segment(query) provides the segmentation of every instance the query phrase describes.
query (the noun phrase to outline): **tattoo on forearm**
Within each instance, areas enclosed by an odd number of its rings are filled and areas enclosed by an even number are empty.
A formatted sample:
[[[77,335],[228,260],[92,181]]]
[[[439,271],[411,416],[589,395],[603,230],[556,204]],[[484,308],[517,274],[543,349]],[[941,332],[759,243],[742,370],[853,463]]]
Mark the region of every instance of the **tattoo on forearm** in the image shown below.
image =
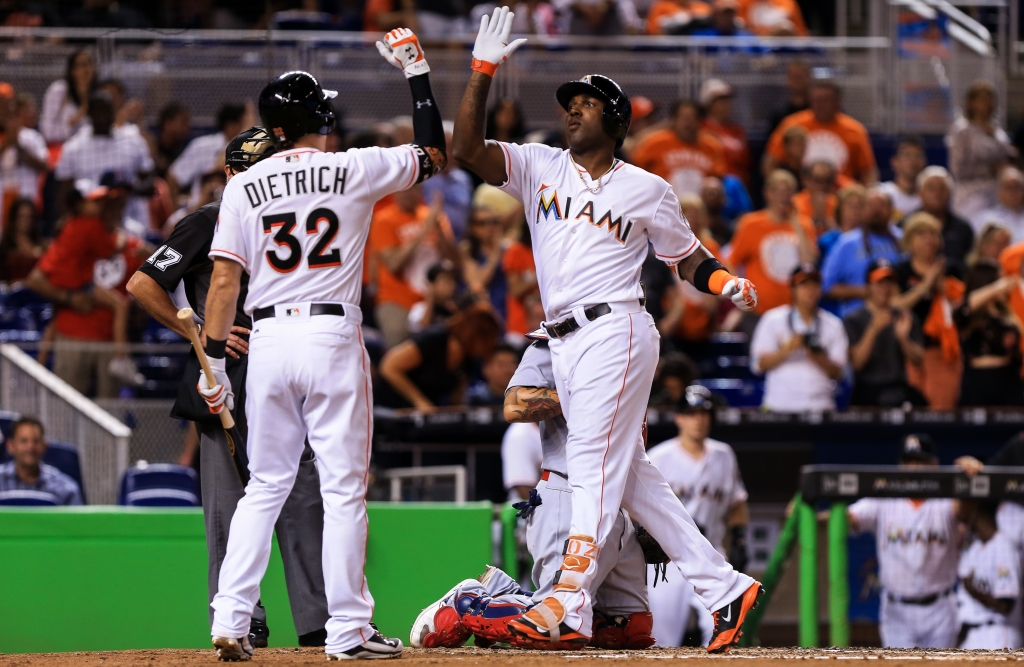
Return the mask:
[[[543,388],[529,387],[514,387],[506,397],[506,404],[511,404],[510,408],[512,413],[516,415],[516,422],[539,422],[560,415],[562,411],[556,390]]]

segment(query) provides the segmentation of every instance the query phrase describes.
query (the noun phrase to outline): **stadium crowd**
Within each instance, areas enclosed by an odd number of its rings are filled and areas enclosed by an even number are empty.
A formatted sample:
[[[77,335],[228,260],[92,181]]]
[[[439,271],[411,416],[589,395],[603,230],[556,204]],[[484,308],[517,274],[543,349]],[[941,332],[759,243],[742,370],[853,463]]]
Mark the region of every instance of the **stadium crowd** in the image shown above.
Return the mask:
[[[663,341],[663,358],[651,404],[674,404],[690,381],[718,377],[720,358],[712,336],[737,331],[749,341],[749,381],[764,376],[763,408],[787,412],[858,406],[1022,405],[1024,182],[1016,149],[995,118],[995,90],[984,81],[973,84],[946,138],[949,165],[930,164],[921,137],[900,136],[883,183],[868,131],[844,111],[840,85],[801,61],[792,61],[762,155],[732,117],[733,90],[726,80],[706,79],[696,100],[680,100],[665,109],[640,95],[633,98],[633,125],[619,156],[668,180],[702,243],[729,267],[754,281],[760,294],[756,313],[742,314],[723,300],[697,292],[651,255],[641,278]],[[78,389],[104,398],[143,381],[126,350],[142,328],[125,283],[185,215],[220,197],[225,181],[222,152],[229,139],[256,123],[251,103],[224,104],[215,131],[195,137],[188,108],[174,102],[159,110],[155,126],[145,124],[145,100],[129,99],[122,81],[100,78],[92,53],[84,48],[68,58],[66,76],[50,84],[39,107],[33,96],[0,83],[0,190],[3,194],[0,277],[12,290],[23,284],[53,304],[55,315],[44,336],[40,359],[46,362],[52,345],[54,371]],[[374,366],[377,404],[395,408],[498,404],[527,337],[543,318],[523,205],[451,163],[441,176],[377,203],[365,255],[363,309]],[[490,110],[486,132],[491,139],[563,145],[560,132],[533,131],[515,99],[503,99]],[[330,137],[329,150],[411,142],[412,119],[401,117]],[[669,3],[697,14],[699,2]]]

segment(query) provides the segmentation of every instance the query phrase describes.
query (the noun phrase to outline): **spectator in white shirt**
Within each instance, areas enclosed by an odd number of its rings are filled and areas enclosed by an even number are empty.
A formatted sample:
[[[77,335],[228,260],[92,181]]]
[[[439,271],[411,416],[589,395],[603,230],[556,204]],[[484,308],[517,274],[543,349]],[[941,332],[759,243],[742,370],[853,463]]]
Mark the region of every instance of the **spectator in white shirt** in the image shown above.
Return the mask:
[[[48,154],[45,138],[35,129],[37,114],[35,99],[29,94],[23,93],[16,97],[13,114],[7,119],[4,129],[4,137],[0,145],[0,186],[4,192],[17,191],[17,196],[35,200],[38,190],[40,174],[46,171]]]
[[[895,152],[890,162],[894,175],[893,180],[880,184],[879,188],[890,196],[893,206],[893,222],[898,223],[905,217],[921,208],[921,201],[917,186],[917,177],[927,165],[927,161],[923,140],[916,135],[904,135],[899,138]]]
[[[44,96],[40,129],[48,143],[61,143],[71,138],[88,120],[88,99],[95,90],[97,82],[97,72],[91,51],[83,49],[73,53],[68,59],[65,78],[54,81],[47,89]]]
[[[976,216],[970,221],[976,233],[980,233],[983,227],[991,223],[996,223],[1009,230],[1011,234],[1011,243],[1018,243],[1024,241],[1024,173],[1015,167],[1005,167],[1001,172],[998,180],[997,195],[998,205]]]
[[[227,144],[233,137],[254,123],[247,123],[248,111],[244,104],[224,104],[218,112],[217,123],[219,131],[213,134],[201,136],[192,140],[181,154],[168,169],[168,183],[175,206],[187,203],[179,200],[184,194],[188,194],[188,204],[190,208],[198,195],[200,182],[203,175],[217,168]]]
[[[821,275],[812,265],[800,265],[794,271],[791,278],[792,305],[784,305],[767,311],[759,321],[753,335],[750,352],[752,369],[757,373],[767,375],[762,407],[777,412],[825,411],[835,409],[834,393],[835,381],[843,376],[847,360],[848,341],[841,319],[818,307],[821,296]]]
[[[97,92],[90,97],[88,103],[91,128],[84,128],[64,145],[60,159],[55,169],[55,176],[58,182],[58,209],[66,207],[68,196],[78,179],[87,179],[98,183],[105,174],[115,174],[119,181],[133,183],[133,192],[123,213],[126,219],[133,219],[145,227],[149,227],[148,197],[152,194],[152,174],[154,167],[147,143],[138,133],[114,132],[114,110],[110,95],[104,92]]]

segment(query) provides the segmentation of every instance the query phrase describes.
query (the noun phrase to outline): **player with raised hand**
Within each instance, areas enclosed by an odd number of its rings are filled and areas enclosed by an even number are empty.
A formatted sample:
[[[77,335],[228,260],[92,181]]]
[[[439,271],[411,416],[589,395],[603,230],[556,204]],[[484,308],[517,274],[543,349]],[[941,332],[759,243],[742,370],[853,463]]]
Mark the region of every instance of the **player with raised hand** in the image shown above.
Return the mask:
[[[709,651],[726,651],[739,640],[741,625],[762,590],[759,583],[734,571],[702,536],[662,477],[637,482],[653,468],[637,444],[658,357],[658,330],[641,303],[640,269],[651,243],[657,255],[703,292],[728,296],[743,310],[753,309],[757,297],[753,284],[730,274],[695,238],[666,181],[613,157],[626,135],[631,117],[630,101],[615,82],[601,75],[589,75],[559,87],[555,97],[566,112],[567,151],[537,144],[524,145],[484,141],[486,99],[496,68],[524,42],[509,40],[513,15],[504,6],[482,20],[473,53],[473,71],[454,124],[453,154],[460,164],[524,202],[529,221],[556,382],[569,432],[566,446],[569,483],[573,491],[572,529],[551,595],[509,627],[531,640],[585,644],[591,636],[593,584],[599,555],[610,534],[620,505],[648,529],[674,561],[685,564],[684,574],[717,621]]]
[[[307,72],[287,72],[265,86],[258,101],[263,124],[276,142],[276,153],[229,181],[210,252],[214,265],[206,306],[207,353],[217,383],[209,387],[204,374],[199,386],[213,413],[233,400],[224,358],[242,273],[250,274],[244,309],[253,319],[246,384],[247,393],[249,482],[234,514],[213,608],[212,640],[221,660],[249,660],[254,652],[245,634],[269,558],[273,527],[296,477],[305,437],[316,456],[324,507],[323,564],[328,611],[326,652],[329,659],[392,658],[402,653],[402,641],[381,636],[372,624],[373,602],[364,574],[368,525],[365,503],[372,431],[372,403],[369,359],[362,341],[360,299],[362,260],[374,203],[386,195],[407,188],[439,172],[446,164],[444,130],[428,77],[429,68],[414,33],[403,28],[389,33],[377,47],[388,62],[405,71],[413,96],[414,143],[392,148],[368,148],[332,154],[323,152],[336,119],[330,101],[337,93],[325,89]]]

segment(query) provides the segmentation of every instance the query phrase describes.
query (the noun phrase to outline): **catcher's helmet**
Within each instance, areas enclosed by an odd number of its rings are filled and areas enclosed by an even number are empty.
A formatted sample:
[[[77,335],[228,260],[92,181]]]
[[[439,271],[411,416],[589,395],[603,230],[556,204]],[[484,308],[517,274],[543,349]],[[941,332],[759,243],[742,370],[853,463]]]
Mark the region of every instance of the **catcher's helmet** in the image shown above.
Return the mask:
[[[230,141],[225,150],[225,163],[237,172],[243,172],[251,166],[266,157],[274,153],[275,147],[272,139],[265,129],[261,127],[252,127],[240,133]]]
[[[565,83],[556,90],[556,98],[562,108],[568,110],[569,101],[576,95],[583,93],[594,95],[603,100],[605,104],[602,115],[603,127],[608,134],[617,140],[617,147],[621,147],[631,122],[632,114],[632,109],[630,101],[618,84],[606,76],[596,74],[583,76],[580,80]]]
[[[303,71],[293,71],[282,74],[263,88],[259,100],[259,111],[264,126],[276,142],[294,141],[307,134],[328,135],[334,127],[335,116],[330,100],[337,96],[337,91],[323,89],[312,75]]]

